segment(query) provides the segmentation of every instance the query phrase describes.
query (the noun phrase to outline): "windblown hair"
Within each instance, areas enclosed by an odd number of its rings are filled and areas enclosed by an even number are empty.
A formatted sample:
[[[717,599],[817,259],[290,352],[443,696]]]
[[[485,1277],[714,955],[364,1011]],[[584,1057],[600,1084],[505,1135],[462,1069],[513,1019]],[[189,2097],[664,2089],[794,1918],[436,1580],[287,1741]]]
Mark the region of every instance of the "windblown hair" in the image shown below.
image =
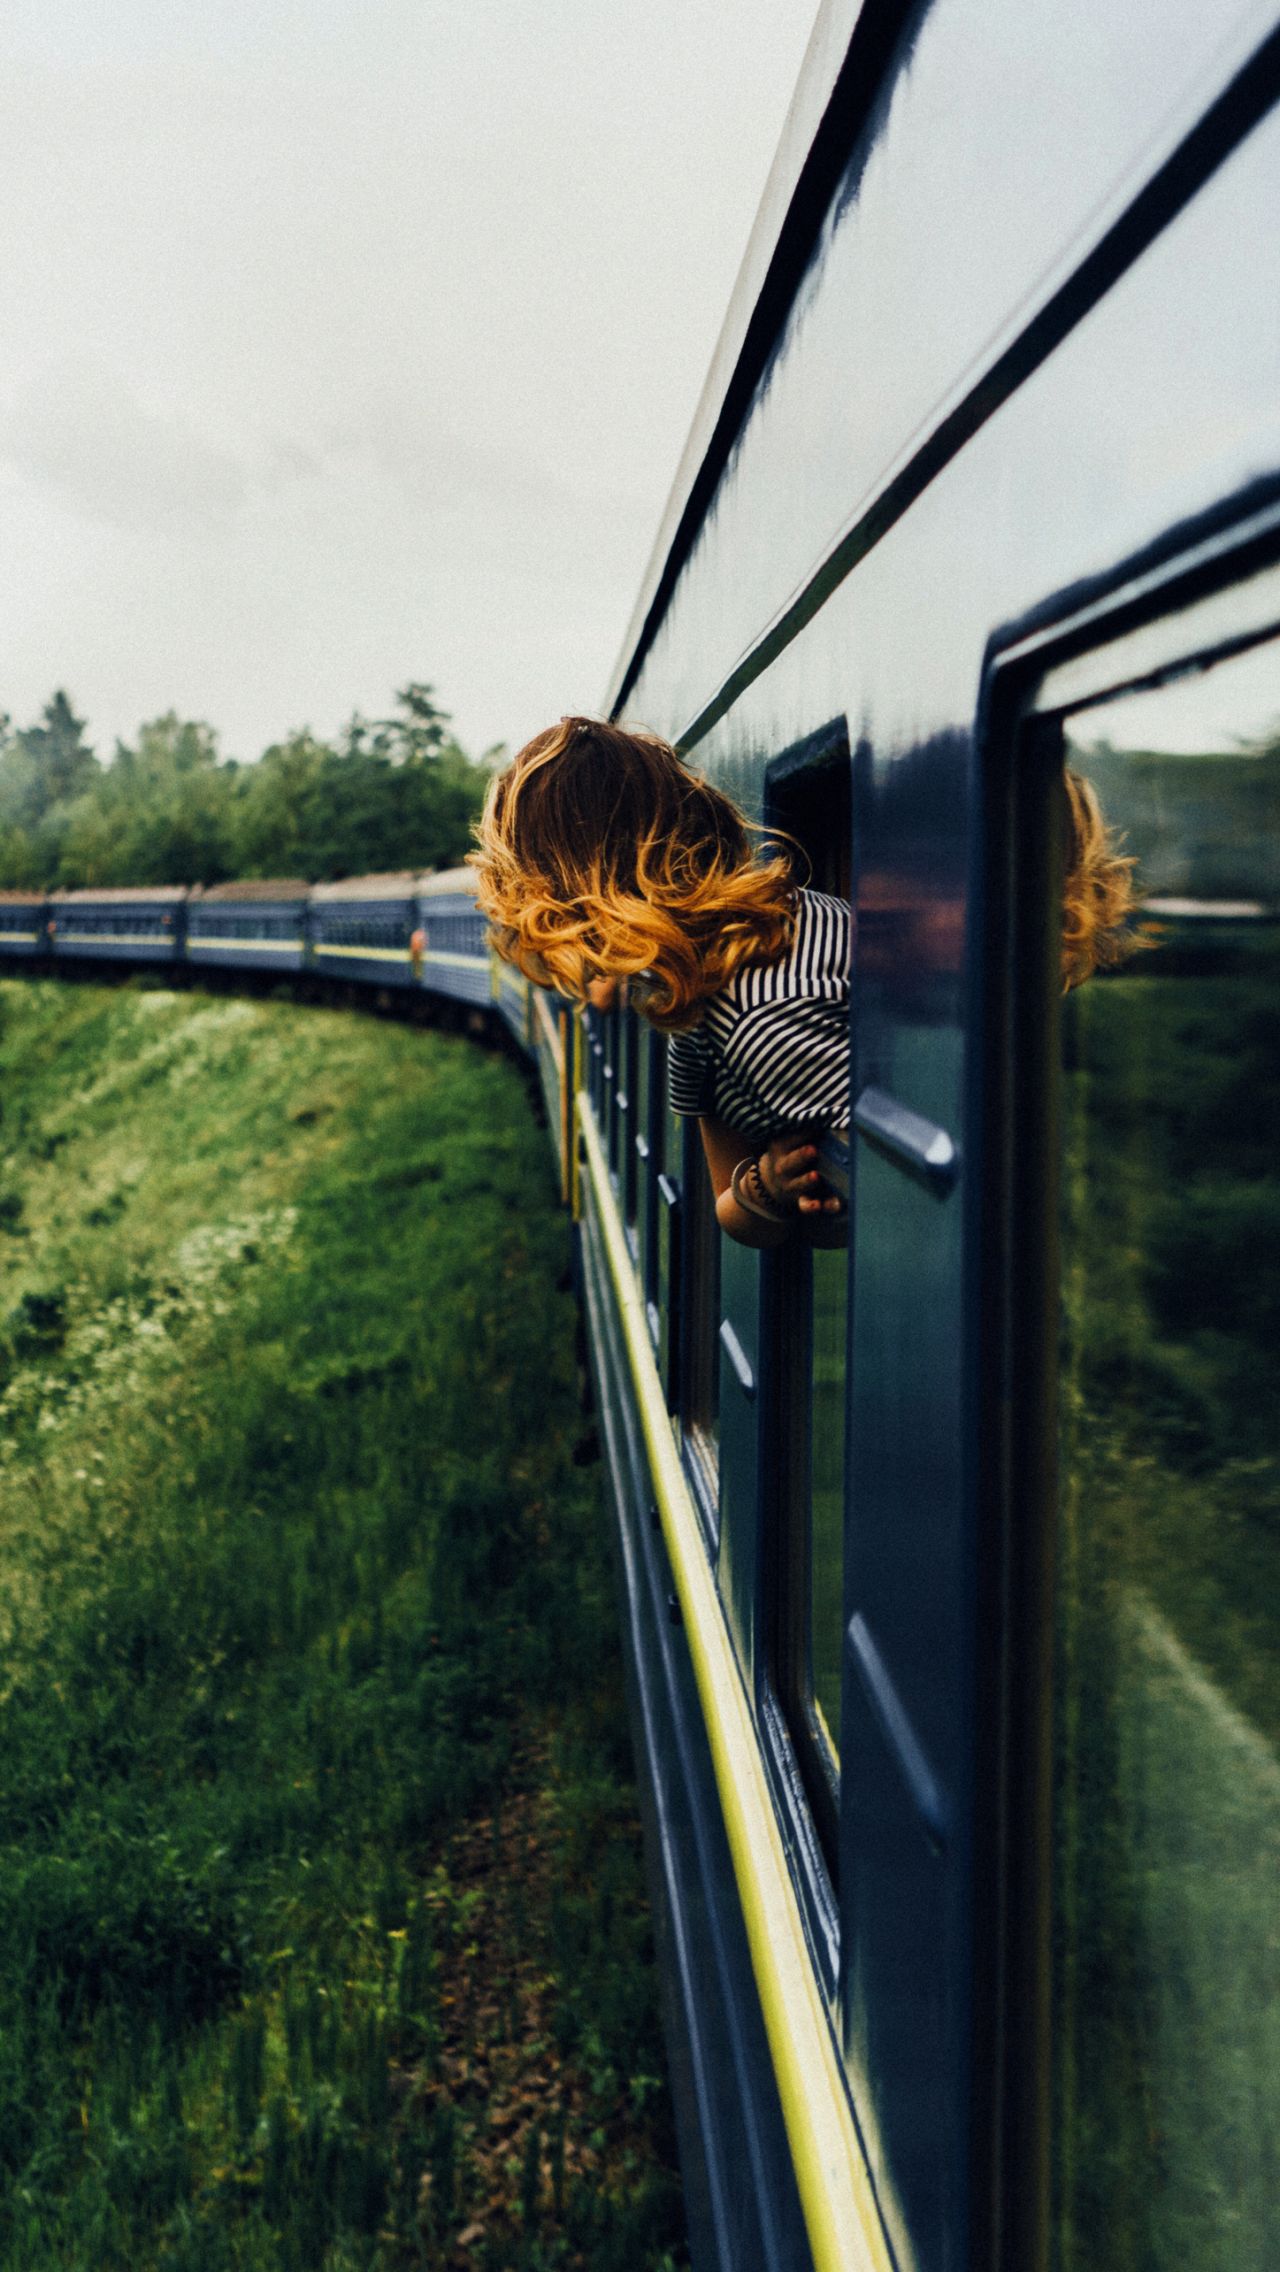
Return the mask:
[[[776,961],[789,945],[795,918],[795,878],[785,853],[760,850],[751,827],[731,800],[690,770],[658,735],[572,715],[530,740],[491,785],[471,862],[478,876],[477,902],[491,920],[495,949],[530,978],[581,1001],[593,977],[631,979],[634,999],[654,1026],[673,1031],[696,1022],[704,999],[720,991],[744,963]]]
[[[1150,928],[1135,928],[1135,918],[1141,903],[1134,879],[1136,859],[1120,852],[1115,835],[1105,821],[1095,788],[1089,781],[1069,768],[1065,769],[1066,825],[1061,947],[1063,993],[1071,991],[1102,968],[1113,968],[1155,942]]]

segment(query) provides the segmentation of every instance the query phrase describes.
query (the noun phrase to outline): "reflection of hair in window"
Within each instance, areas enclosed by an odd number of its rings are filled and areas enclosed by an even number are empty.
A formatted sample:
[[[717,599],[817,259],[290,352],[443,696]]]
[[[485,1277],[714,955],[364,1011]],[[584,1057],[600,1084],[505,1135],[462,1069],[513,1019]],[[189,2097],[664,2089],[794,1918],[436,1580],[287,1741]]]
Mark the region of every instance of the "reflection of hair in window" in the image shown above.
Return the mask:
[[[787,950],[794,922],[794,873],[788,856],[758,850],[755,833],[730,800],[689,769],[660,737],[581,717],[567,717],[526,744],[490,787],[475,855],[479,904],[494,924],[494,944],[529,977],[582,1001],[590,981],[601,976],[642,980],[632,995],[653,1025],[672,1031],[695,1023],[706,999],[722,990],[745,963],[774,961]]]
[[[1113,968],[1154,942],[1149,932],[1135,929],[1134,919],[1141,901],[1134,883],[1135,859],[1118,851],[1118,841],[1105,821],[1094,785],[1068,767],[1063,774],[1067,815],[1061,946],[1063,992],[1073,990],[1101,969]]]

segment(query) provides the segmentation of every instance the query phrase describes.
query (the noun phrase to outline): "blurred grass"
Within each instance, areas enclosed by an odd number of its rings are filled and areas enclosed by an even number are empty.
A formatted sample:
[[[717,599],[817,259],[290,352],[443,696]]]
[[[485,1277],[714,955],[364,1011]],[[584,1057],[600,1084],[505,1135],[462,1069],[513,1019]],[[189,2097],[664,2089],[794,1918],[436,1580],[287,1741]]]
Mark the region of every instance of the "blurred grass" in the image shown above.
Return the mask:
[[[435,2265],[654,2267],[675,2262],[679,2231],[597,1480],[581,1466],[565,1226],[553,1204],[547,1154],[512,1069],[466,1044],[337,1013],[131,988],[71,990],[40,984],[0,988],[0,1240],[7,1268],[0,1339],[0,1613],[5,1641],[0,1784],[0,2261],[28,2272]],[[590,2152],[548,2146],[560,2182],[542,2184],[538,2128],[503,2202],[482,2191],[472,2151],[487,2110],[441,2083],[440,2051],[486,1889],[452,1884],[453,1842],[526,1777],[531,1751],[542,1763],[548,1896],[521,1916],[521,1962],[552,1984],[548,2087],[569,2073]]]

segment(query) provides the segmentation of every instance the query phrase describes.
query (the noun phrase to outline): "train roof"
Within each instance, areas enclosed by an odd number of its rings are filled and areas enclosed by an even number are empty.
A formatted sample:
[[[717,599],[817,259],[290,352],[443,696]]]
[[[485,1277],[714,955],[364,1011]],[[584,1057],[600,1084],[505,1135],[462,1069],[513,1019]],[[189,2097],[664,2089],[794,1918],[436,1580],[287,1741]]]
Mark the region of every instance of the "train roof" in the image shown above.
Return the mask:
[[[307,899],[312,888],[306,880],[295,878],[275,879],[243,878],[208,887],[199,895],[204,902],[258,902]]]
[[[310,897],[317,902],[355,900],[410,898],[416,894],[420,878],[416,872],[403,871],[346,878],[313,886]]]
[[[119,904],[126,905],[151,904],[178,905],[195,895],[185,886],[156,886],[152,887],[109,887],[54,891],[48,895],[51,905]]]
[[[428,897],[436,895],[464,893],[474,899],[476,888],[476,877],[473,869],[465,864],[456,867],[427,874],[420,879],[418,888],[420,896]]]
[[[867,84],[860,19],[874,15],[857,0],[822,0],[710,367],[604,704],[611,716],[625,704],[745,420],[848,157],[849,120],[861,107],[859,87]]]
[[[0,904],[7,906],[41,906],[45,904],[49,894],[41,892],[30,892],[0,887]]]

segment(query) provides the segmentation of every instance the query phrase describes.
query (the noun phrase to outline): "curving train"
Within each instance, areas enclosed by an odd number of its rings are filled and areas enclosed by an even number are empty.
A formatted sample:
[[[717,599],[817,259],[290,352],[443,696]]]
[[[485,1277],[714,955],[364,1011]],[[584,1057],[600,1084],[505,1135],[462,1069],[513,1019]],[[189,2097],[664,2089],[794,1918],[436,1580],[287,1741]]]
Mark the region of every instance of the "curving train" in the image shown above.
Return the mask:
[[[704,2272],[1261,2272],[1280,2261],[1280,1521],[1280,24],[1274,0],[1025,6],[1025,0],[826,0],[609,701],[806,849],[816,883],[855,908],[849,1144],[825,1163],[849,1195],[849,1251],[752,1253],[718,1235],[695,1133],[667,1107],[664,1044],[622,1004],[578,1018],[489,959],[465,875],[3,899],[0,947],[9,967],[166,966],[301,974],[501,1020],[538,1064],[575,1239],[610,1491],[693,2254]],[[1086,781],[1133,863],[1145,910],[1141,952],[1063,998],[1060,937],[1066,773]]]
[[[242,970],[293,977],[304,973],[391,990],[427,989],[457,1002],[487,1003],[491,997],[486,929],[475,908],[469,872],[464,868],[419,876],[411,873],[373,875],[312,886],[297,880],[252,879],[205,888],[157,887],[84,889],[43,895],[0,891],[0,952],[7,958],[38,959],[59,969],[117,963],[134,967]]]

